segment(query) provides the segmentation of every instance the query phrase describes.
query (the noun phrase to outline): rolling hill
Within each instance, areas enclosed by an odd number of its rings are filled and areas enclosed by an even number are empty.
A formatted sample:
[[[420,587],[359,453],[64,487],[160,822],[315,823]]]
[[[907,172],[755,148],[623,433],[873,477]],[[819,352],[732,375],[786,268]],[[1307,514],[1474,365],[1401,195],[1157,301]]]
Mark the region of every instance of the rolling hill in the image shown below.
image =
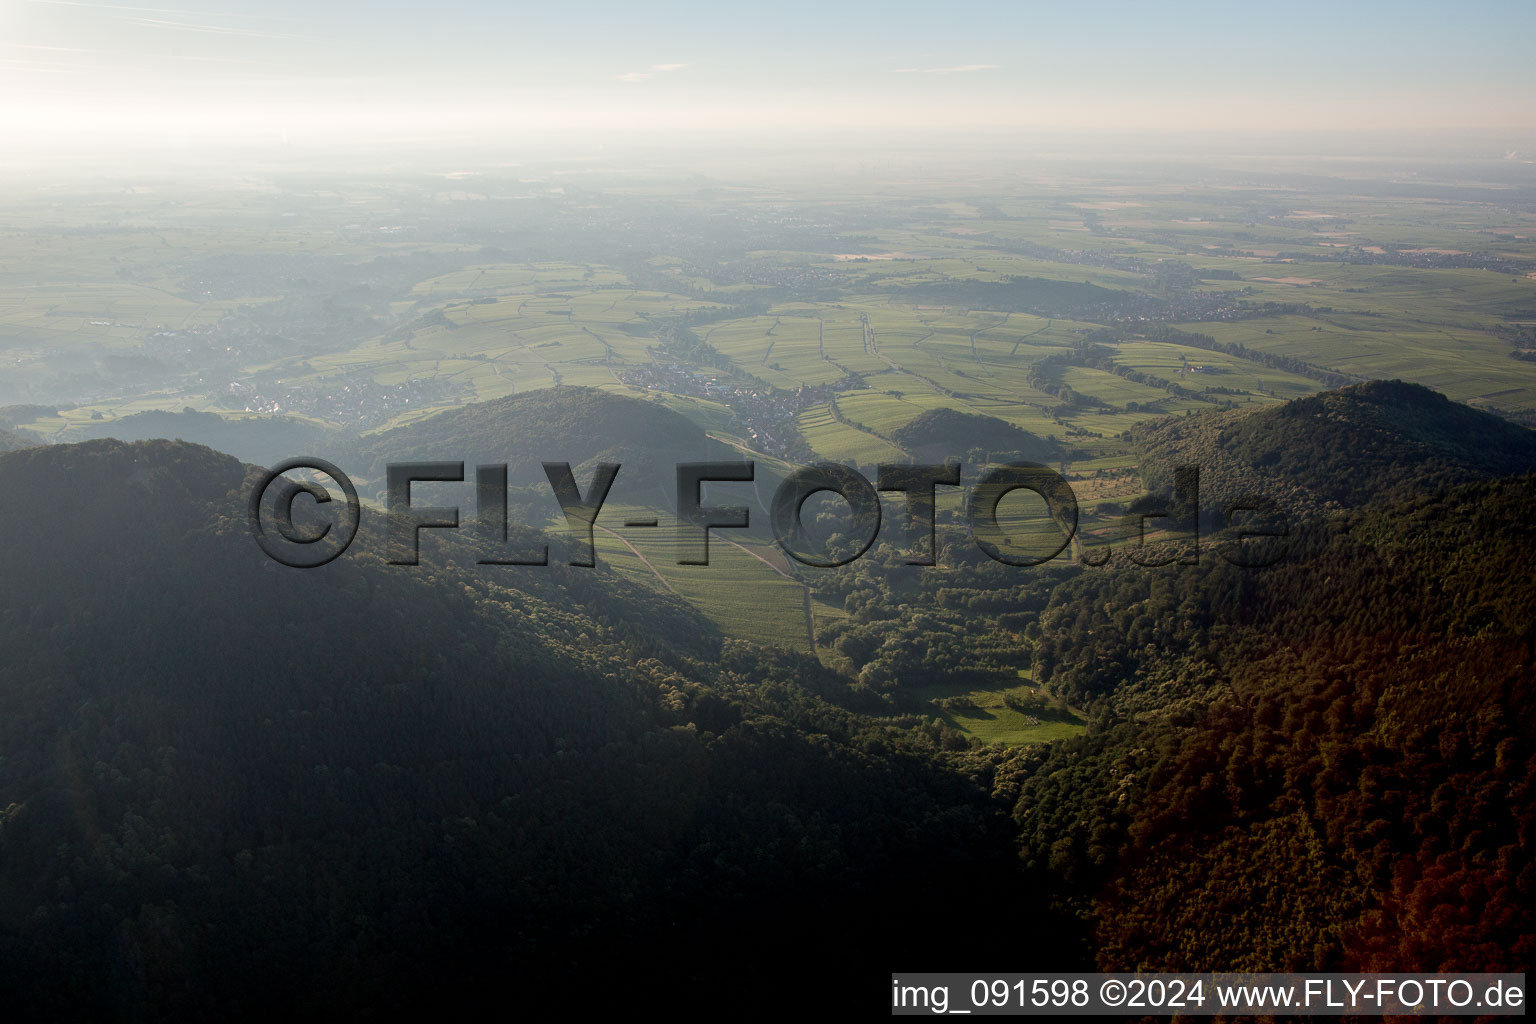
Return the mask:
[[[993,459],[1006,458],[1047,463],[1061,456],[1060,446],[995,417],[965,412],[945,407],[927,410],[892,433],[892,438],[920,460],[941,462],[948,458],[963,458],[970,449],[982,448]]]
[[[684,417],[658,404],[588,387],[566,386],[514,394],[502,399],[457,408],[363,438],[354,446],[356,464],[371,478],[382,480],[385,466],[392,461],[465,461],[468,475],[476,463],[506,463],[511,485],[544,484],[542,461],[569,462],[583,481],[593,465],[600,462],[619,463],[623,468],[614,485],[614,498],[655,501],[674,493],[675,463],[704,460],[710,448],[702,430]]]
[[[1210,508],[1255,494],[1268,495],[1293,516],[1306,516],[1446,488],[1463,482],[1536,470],[1536,432],[1449,399],[1423,386],[1399,381],[1370,381],[1296,400],[1257,412],[1217,412],[1166,418],[1139,427],[1135,445],[1148,491],[1170,491],[1174,466],[1199,465],[1203,503]]]

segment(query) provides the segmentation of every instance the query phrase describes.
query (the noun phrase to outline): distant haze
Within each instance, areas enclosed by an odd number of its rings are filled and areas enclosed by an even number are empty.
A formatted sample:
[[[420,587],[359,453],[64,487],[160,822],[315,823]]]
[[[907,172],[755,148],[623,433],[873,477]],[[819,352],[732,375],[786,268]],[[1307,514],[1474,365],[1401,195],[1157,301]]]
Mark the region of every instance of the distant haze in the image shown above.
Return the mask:
[[[1034,4],[874,4],[855,10],[793,2],[735,12],[710,4],[488,5],[454,0],[428,5],[395,2],[311,4],[225,0],[164,7],[79,0],[0,1],[0,120],[9,164],[47,164],[145,154],[176,162],[236,153],[302,154],[350,147],[528,152],[637,146],[889,140],[916,147],[955,133],[991,132],[1009,146],[1037,140],[1039,134],[1276,138],[1305,133],[1361,138],[1466,139],[1518,162],[1536,156],[1536,72],[1525,48],[1536,35],[1536,5],[1525,3],[1327,5],[1102,4],[1090,16]]]

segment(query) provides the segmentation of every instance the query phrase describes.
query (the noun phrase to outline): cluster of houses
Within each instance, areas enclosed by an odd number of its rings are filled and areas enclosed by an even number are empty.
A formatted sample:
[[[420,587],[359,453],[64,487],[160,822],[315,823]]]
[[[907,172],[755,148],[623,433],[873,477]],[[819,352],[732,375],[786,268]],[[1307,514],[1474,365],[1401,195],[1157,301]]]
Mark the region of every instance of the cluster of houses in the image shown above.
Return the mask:
[[[728,406],[757,451],[793,461],[803,461],[814,455],[794,424],[798,414],[812,407],[825,404],[838,393],[868,386],[856,377],[849,377],[830,385],[802,385],[794,389],[781,389],[759,384],[744,384],[730,381],[718,373],[694,370],[682,365],[658,362],[620,371],[620,378],[627,383],[656,391],[706,398]]]
[[[396,384],[378,384],[367,370],[359,369],[314,381],[290,382],[275,380],[230,381],[217,395],[219,404],[228,409],[267,414],[289,414],[323,419],[356,429],[371,429],[413,409],[443,406],[466,400],[465,386],[452,384],[441,378],[411,378]]]

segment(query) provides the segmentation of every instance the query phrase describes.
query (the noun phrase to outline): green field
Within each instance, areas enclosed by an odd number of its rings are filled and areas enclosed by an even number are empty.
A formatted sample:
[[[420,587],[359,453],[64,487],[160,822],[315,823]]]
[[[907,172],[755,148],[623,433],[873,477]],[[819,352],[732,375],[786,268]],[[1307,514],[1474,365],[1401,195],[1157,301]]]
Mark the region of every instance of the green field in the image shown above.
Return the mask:
[[[925,688],[917,693],[921,700],[931,702],[947,701],[952,705],[945,708],[933,703],[934,711],[945,723],[967,735],[989,743],[1022,744],[1046,742],[1080,735],[1087,726],[1080,712],[1065,707],[1043,696],[1028,682],[1016,686],[997,689],[978,689],[938,685]]]

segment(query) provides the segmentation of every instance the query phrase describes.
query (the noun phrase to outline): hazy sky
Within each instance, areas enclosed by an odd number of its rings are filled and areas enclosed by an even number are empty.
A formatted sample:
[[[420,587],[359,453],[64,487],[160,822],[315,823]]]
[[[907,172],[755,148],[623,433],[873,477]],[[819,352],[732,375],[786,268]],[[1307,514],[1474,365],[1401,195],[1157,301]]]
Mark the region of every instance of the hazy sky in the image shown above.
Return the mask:
[[[68,149],[103,144],[311,143],[356,138],[622,138],[835,130],[1048,129],[1198,133],[1495,131],[1528,138],[1536,124],[1536,2],[1466,3],[1054,3],[776,3],[734,7],[712,3],[472,3],[465,0],[338,2],[224,0],[162,6],[76,0],[0,0],[0,129],[15,146]]]

